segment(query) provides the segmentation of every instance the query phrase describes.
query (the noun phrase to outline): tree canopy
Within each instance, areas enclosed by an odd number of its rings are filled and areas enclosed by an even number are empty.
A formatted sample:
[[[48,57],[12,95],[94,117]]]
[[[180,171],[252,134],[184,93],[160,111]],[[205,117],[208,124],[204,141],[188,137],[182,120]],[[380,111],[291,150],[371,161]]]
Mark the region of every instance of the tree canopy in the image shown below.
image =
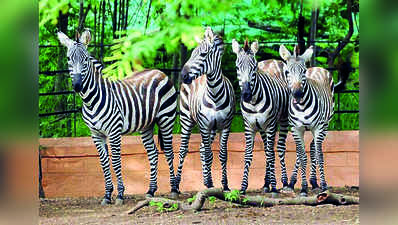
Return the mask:
[[[93,34],[92,43],[89,48],[92,55],[103,61],[105,65],[104,74],[111,79],[121,79],[133,71],[148,68],[171,69],[165,73],[172,77],[177,87],[179,82],[178,71],[188,58],[190,50],[196,46],[196,37],[202,38],[205,26],[210,26],[223,36],[226,47],[223,59],[223,69],[227,77],[233,82],[237,93],[241,93],[236,82],[235,57],[229,44],[234,37],[240,44],[247,38],[250,42],[256,40],[260,41],[260,49],[257,57],[259,61],[271,58],[280,59],[278,51],[280,43],[284,43],[291,51],[297,42],[303,51],[311,45],[316,45],[316,55],[311,65],[331,68],[336,82],[341,81],[339,88],[344,89],[355,90],[359,89],[359,0],[321,0],[313,1],[273,0],[265,2],[258,0],[222,0],[218,1],[204,0],[82,0],[78,1],[62,0],[39,0],[40,20],[39,36],[40,50],[39,55],[40,71],[61,71],[66,69],[65,50],[59,44],[55,34],[59,29],[71,37],[84,28],[89,28]],[[74,100],[78,106],[82,103],[71,94],[52,97],[40,97],[40,113],[70,109]],[[68,76],[58,74],[39,77],[39,88],[41,93],[71,90]],[[57,136],[57,131],[49,131],[75,126],[67,122],[60,128],[53,121],[64,121],[60,116],[41,118],[41,136]],[[331,124],[331,129],[358,129],[358,115],[347,114],[341,115],[340,122]],[[350,95],[341,95],[341,108],[358,109],[359,94]],[[77,135],[89,135],[87,130]],[[59,131],[61,136],[70,135]],[[82,121],[78,119],[78,126]]]

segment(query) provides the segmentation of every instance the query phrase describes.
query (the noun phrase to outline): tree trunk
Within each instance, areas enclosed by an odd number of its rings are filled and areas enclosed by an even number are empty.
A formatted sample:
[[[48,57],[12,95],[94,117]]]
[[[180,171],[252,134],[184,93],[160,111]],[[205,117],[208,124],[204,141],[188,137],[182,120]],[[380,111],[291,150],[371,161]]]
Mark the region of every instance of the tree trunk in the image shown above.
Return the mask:
[[[114,0],[114,7],[112,19],[113,36],[113,38],[116,38],[117,24],[117,12],[118,0]]]
[[[55,77],[54,83],[54,91],[56,92],[63,91],[67,90],[69,86],[68,83],[69,83],[66,74],[60,74]],[[59,14],[58,23],[58,30],[66,34],[68,33],[68,29],[69,13],[64,14],[63,15],[61,11]],[[66,54],[66,49],[62,47],[58,49],[58,59],[57,66],[59,70],[62,70],[66,68],[66,62],[65,58]],[[55,96],[56,100],[57,103],[55,107],[55,111],[65,111],[67,107],[67,99],[65,95],[57,95],[59,96]],[[66,126],[67,133],[66,135],[70,136],[71,132],[71,122],[72,121],[68,120]]]
[[[128,16],[129,4],[129,0],[125,0],[126,2],[125,6],[126,10],[125,10],[124,25],[124,30],[127,30],[128,22]]]
[[[297,35],[298,47],[299,53],[300,55],[304,53],[305,49],[304,33],[305,33],[304,27],[305,23],[305,19],[303,15],[302,16],[303,4],[303,0],[301,0],[300,7],[300,14],[298,20],[298,31]]]
[[[319,9],[317,5],[316,1],[313,1],[313,7],[311,13],[311,20],[310,35],[307,47],[309,47],[312,45],[314,49],[312,57],[310,63],[310,67],[311,67],[315,66],[316,48],[316,43],[315,43],[317,28],[317,21],[319,13]]]
[[[172,74],[172,78],[174,85],[176,89],[177,91],[179,86],[179,85],[178,81],[179,82],[178,78],[179,73],[177,72],[180,68],[179,63],[179,55],[178,53],[174,53],[173,56],[173,69],[176,70],[171,73]]]
[[[121,31],[122,29],[122,23],[123,9],[122,10],[123,6],[123,0],[120,0],[119,14],[118,23],[118,30]]]
[[[88,13],[91,9],[91,4],[88,4],[88,6],[85,11],[84,8],[84,0],[80,0],[80,4],[79,17],[78,27],[77,31],[80,32],[81,32],[84,27],[86,18]]]
[[[94,33],[93,31],[94,37],[93,36],[94,43],[93,41],[94,45],[97,45],[97,6],[95,6],[93,11],[94,13]],[[94,54],[97,59],[97,47],[95,47],[94,50]]]
[[[187,47],[183,44],[181,44],[180,47],[180,69],[182,69],[182,68],[186,62],[187,60]],[[181,80],[181,76],[178,76],[177,79],[177,83],[176,83],[178,88],[177,90],[181,89],[180,88]]]
[[[105,0],[102,0],[102,21],[101,38],[101,45],[100,58],[101,62],[103,62],[104,50],[104,37],[105,21],[105,7],[106,3]]]
[[[353,34],[353,28],[352,9],[352,0],[347,0],[347,13],[349,25],[349,30],[347,34],[342,41],[340,41],[337,47],[333,52],[329,54],[328,64],[329,68],[330,68],[334,67],[334,62],[336,58],[339,54],[342,49],[347,45],[351,38]]]
[[[150,0],[149,3],[149,5],[146,17],[145,28],[145,33],[148,25],[148,24],[150,13],[152,0]]]

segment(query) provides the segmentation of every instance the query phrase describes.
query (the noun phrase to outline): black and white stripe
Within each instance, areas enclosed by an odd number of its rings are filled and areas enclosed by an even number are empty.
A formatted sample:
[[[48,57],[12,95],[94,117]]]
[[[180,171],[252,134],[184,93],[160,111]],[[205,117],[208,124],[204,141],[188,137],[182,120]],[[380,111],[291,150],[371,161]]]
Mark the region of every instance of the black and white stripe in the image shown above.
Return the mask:
[[[313,52],[312,46],[305,51],[303,55],[298,56],[295,48],[293,56],[290,53],[283,45],[280,48],[281,57],[287,62],[284,70],[288,78],[288,82],[291,93],[291,99],[289,105],[289,123],[291,124],[293,136],[296,143],[297,155],[295,167],[292,174],[289,186],[293,189],[297,179],[297,174],[299,166],[301,166],[302,184],[302,194],[306,195],[307,191],[306,168],[307,158],[304,147],[304,134],[305,130],[311,130],[313,137],[310,147],[311,170],[310,173],[310,183],[314,189],[319,187],[317,183],[316,172],[316,166],[319,166],[321,190],[327,190],[327,187],[324,170],[324,163],[322,149],[322,144],[327,133],[328,125],[333,115],[334,102],[333,101],[333,79],[329,72],[325,69],[317,67],[306,69],[305,62],[310,59]]]
[[[277,149],[280,160],[282,174],[281,181],[285,188],[288,184],[285,162],[286,139],[288,131],[288,106],[289,92],[286,79],[283,74],[283,62],[275,60],[268,60],[257,63],[255,55],[258,50],[258,42],[253,42],[250,49],[247,41],[242,49],[237,42],[233,39],[232,44],[233,51],[237,54],[236,66],[239,83],[241,90],[241,108],[245,126],[245,136],[246,140],[244,172],[241,187],[241,192],[245,192],[248,185],[248,179],[249,169],[252,161],[253,153],[254,138],[257,131],[259,131],[263,140],[267,159],[264,186],[263,188],[265,192],[271,191],[277,192],[276,186],[275,169],[275,157],[274,146],[277,127],[279,124],[280,129]]]
[[[172,83],[160,70],[146,70],[134,74],[122,80],[116,81],[111,81],[102,77],[102,66],[95,58],[90,57],[86,47],[90,39],[90,33],[86,29],[79,41],[75,42],[62,33],[57,33],[61,43],[68,47],[68,63],[74,89],[81,97],[83,101],[82,115],[85,122],[91,131],[92,137],[98,151],[105,181],[105,194],[103,204],[110,204],[113,188],[108,151],[106,142],[108,137],[112,155],[112,165],[117,177],[118,187],[117,203],[123,203],[124,184],[122,179],[120,150],[121,136],[125,134],[140,131],[143,143],[147,152],[150,164],[150,182],[148,194],[153,196],[157,188],[158,151],[153,138],[153,128],[156,123],[159,128],[159,140],[161,148],[165,153],[169,168],[172,191],[176,191],[174,180],[174,175],[172,143],[172,131],[176,114],[176,101],[177,95]]]
[[[207,27],[204,40],[200,42],[199,46],[193,50],[191,57],[182,69],[182,75],[183,83],[180,90],[181,132],[181,143],[179,155],[179,165],[177,171],[176,182],[179,187],[184,159],[188,151],[188,144],[192,129],[196,123],[198,124],[202,140],[200,148],[200,153],[204,183],[207,188],[213,187],[213,183],[211,173],[211,167],[213,159],[213,154],[211,149],[211,145],[215,137],[217,131],[221,131],[220,138],[220,149],[219,156],[222,168],[222,183],[224,190],[229,190],[227,178],[227,143],[235,107],[234,91],[231,82],[222,74],[221,67],[221,60],[223,52],[223,40],[218,36],[213,34],[211,29]]]

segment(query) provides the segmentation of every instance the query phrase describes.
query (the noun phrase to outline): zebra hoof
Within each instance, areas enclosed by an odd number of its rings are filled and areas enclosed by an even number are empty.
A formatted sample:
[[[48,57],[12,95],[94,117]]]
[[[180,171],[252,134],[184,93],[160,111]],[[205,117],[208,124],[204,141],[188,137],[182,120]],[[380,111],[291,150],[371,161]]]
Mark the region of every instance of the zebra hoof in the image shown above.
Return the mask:
[[[263,187],[263,193],[269,193],[270,192],[270,188],[268,187]]]
[[[124,200],[120,198],[116,198],[115,203],[115,205],[123,205],[124,201]]]
[[[111,200],[109,199],[104,198],[101,203],[102,206],[109,205],[111,204]]]
[[[153,198],[155,196],[152,194],[148,193],[144,196],[147,198]]]
[[[169,196],[171,199],[177,199],[179,197],[179,193],[177,192],[172,191]]]
[[[224,186],[226,187],[223,187],[223,191],[226,192],[230,192],[231,191],[228,186]]]
[[[293,193],[294,192],[294,188],[293,190],[292,188],[288,186],[284,186],[281,190],[281,192],[286,193]]]

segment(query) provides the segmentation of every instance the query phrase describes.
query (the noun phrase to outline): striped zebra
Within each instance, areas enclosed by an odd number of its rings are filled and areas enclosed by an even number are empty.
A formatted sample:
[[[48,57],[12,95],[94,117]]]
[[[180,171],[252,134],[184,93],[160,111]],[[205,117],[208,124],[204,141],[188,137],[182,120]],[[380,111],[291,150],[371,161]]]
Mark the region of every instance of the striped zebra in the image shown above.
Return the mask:
[[[83,101],[82,114],[83,119],[91,131],[91,135],[98,151],[105,181],[105,195],[101,204],[110,204],[113,190],[108,151],[106,142],[108,137],[111,150],[112,165],[117,177],[118,189],[116,204],[122,204],[124,189],[121,171],[121,155],[120,148],[122,135],[137,131],[141,133],[143,143],[148,155],[150,166],[150,184],[147,194],[153,196],[157,188],[158,153],[153,137],[154,124],[159,125],[159,139],[160,147],[165,153],[170,172],[170,181],[172,193],[177,191],[174,185],[174,175],[172,143],[172,131],[176,113],[176,101],[177,95],[172,83],[165,74],[157,70],[146,70],[134,74],[122,80],[116,81],[111,81],[102,77],[102,64],[88,54],[87,46],[91,39],[90,31],[85,30],[77,41],[73,41],[60,31],[57,35],[60,41],[67,49],[68,63],[74,91],[79,94]]]
[[[241,108],[245,126],[245,138],[246,140],[244,172],[241,187],[242,194],[247,190],[249,169],[252,161],[253,153],[254,138],[257,131],[260,132],[264,144],[267,161],[266,166],[265,180],[263,190],[265,192],[277,192],[276,186],[275,169],[275,157],[274,146],[278,123],[280,127],[277,149],[280,160],[282,175],[281,179],[283,187],[287,187],[288,183],[285,162],[286,139],[288,131],[288,108],[289,92],[286,79],[283,73],[283,62],[276,60],[268,60],[257,63],[255,56],[258,50],[258,42],[252,42],[250,49],[247,39],[242,49],[238,42],[233,39],[232,44],[233,52],[237,55],[236,64],[237,74],[241,91]]]
[[[188,144],[192,129],[196,123],[198,125],[202,139],[200,149],[200,154],[204,183],[207,188],[213,187],[213,183],[211,175],[211,167],[213,159],[213,154],[211,149],[211,145],[216,135],[216,131],[220,131],[220,146],[219,157],[222,168],[222,184],[224,190],[229,190],[227,178],[227,143],[230,131],[231,124],[235,110],[235,99],[233,87],[230,81],[222,74],[221,67],[221,61],[224,49],[223,41],[221,37],[214,34],[209,26],[205,31],[204,40],[199,41],[199,46],[194,49],[190,58],[183,67],[181,72],[183,83],[180,90],[181,132],[181,143],[179,155],[179,165],[177,170],[176,179],[177,187],[179,187],[184,159],[188,151]]]
[[[297,156],[295,166],[290,180],[289,187],[293,189],[297,179],[297,174],[299,166],[301,165],[302,185],[301,194],[306,196],[307,190],[306,169],[307,157],[304,147],[304,133],[306,129],[312,131],[313,139],[310,145],[310,157],[311,161],[310,182],[314,190],[319,187],[316,176],[316,167],[318,164],[320,173],[321,187],[322,191],[327,190],[327,186],[325,178],[324,167],[324,163],[322,149],[322,144],[327,133],[328,125],[333,115],[334,102],[333,95],[333,79],[329,72],[325,69],[317,67],[307,69],[304,63],[311,58],[313,51],[312,46],[305,51],[302,55],[297,55],[297,45],[292,56],[283,44],[279,50],[281,57],[286,61],[284,71],[288,79],[288,84],[291,91],[291,99],[289,105],[289,122],[292,127],[293,136],[296,143],[296,148]]]

